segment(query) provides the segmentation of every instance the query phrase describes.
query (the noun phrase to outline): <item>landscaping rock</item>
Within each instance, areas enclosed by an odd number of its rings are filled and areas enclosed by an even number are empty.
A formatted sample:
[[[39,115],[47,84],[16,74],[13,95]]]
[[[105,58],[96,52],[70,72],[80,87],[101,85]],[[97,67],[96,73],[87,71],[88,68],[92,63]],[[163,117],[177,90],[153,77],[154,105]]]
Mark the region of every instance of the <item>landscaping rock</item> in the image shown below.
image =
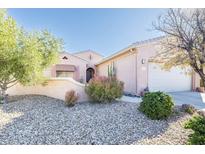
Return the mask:
[[[182,104],[181,110],[184,112],[186,112],[190,114],[194,114],[197,110],[193,105],[189,104]]]
[[[152,137],[147,137],[135,143],[135,144],[139,144],[144,145],[144,144],[153,145],[164,145],[168,144],[175,145],[180,145],[187,144],[188,137],[192,132],[192,130],[186,129],[184,127],[185,122],[187,122],[192,117],[190,114],[179,112],[179,114],[175,114],[175,115],[168,119],[169,127],[168,126],[165,132],[164,130],[164,132]]]
[[[174,105],[174,113],[178,113],[182,111],[182,107],[180,105],[176,105],[175,107]]]
[[[182,123],[192,116],[188,114],[181,113],[174,115],[167,120],[150,120],[143,114],[136,109],[139,107],[139,103],[116,102],[103,104],[84,102],[76,104],[73,108],[68,108],[65,106],[63,101],[43,96],[21,96],[15,101],[5,104],[0,104],[0,144],[76,144],[151,144],[185,144],[189,134],[189,130],[185,130]]]

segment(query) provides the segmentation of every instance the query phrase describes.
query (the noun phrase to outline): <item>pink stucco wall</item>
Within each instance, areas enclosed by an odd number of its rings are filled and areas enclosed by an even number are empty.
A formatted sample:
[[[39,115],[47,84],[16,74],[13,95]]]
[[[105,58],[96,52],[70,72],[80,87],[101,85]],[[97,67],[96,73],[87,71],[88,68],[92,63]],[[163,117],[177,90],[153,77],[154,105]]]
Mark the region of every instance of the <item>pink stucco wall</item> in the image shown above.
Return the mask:
[[[148,86],[148,65],[149,59],[156,55],[158,51],[159,49],[160,51],[160,44],[159,40],[157,41],[151,42],[137,47],[138,54],[137,57],[137,93],[139,94],[142,90]],[[194,72],[193,73],[191,76],[192,78],[192,90],[194,90],[199,86],[200,80],[198,75]],[[146,60],[144,64],[142,64],[142,59]]]
[[[88,62],[84,60],[72,55],[73,54],[65,53],[61,53],[59,56],[59,61],[57,62],[58,66],[60,64],[68,65],[72,65],[75,66],[74,77],[74,78],[76,81],[80,81],[82,78],[85,83],[86,79],[86,66]],[[52,68],[47,68],[49,69],[45,71],[47,75],[49,74],[51,75],[46,77],[56,77],[56,66],[54,65],[52,66],[50,67]],[[65,56],[69,59],[63,59],[63,58]]]
[[[77,53],[74,53],[74,55],[82,58],[88,61],[89,63],[90,64],[94,64],[98,62],[103,59],[103,55],[102,57],[101,55],[94,52],[90,50],[86,51]]]
[[[59,99],[64,100],[65,96],[65,93],[70,90],[74,90],[78,93],[79,97],[78,101],[80,102],[83,101],[87,101],[88,99],[84,89],[85,85],[78,82],[77,82],[71,78],[50,78],[52,79],[48,80],[48,84],[44,86],[40,85],[32,86],[23,86],[19,84],[16,85],[8,89],[7,93],[10,95],[21,95],[32,94],[43,95]]]
[[[75,68],[74,75],[74,79],[77,81],[81,81],[82,79],[85,84],[86,80],[86,69],[90,67],[94,69],[95,71],[95,66],[94,64],[98,61],[100,61],[103,57],[91,51],[85,51],[87,52],[82,52],[75,54],[71,54],[64,52],[59,55],[59,60],[57,63],[57,65],[67,65],[74,66]],[[54,65],[52,66],[46,70],[44,74],[48,77],[56,77],[56,65]],[[66,56],[69,59],[64,59],[62,58]],[[90,54],[92,58],[90,59],[89,60]]]
[[[107,76],[107,66],[113,62],[113,60],[116,64],[115,66],[117,70],[117,77],[125,83],[125,91],[133,92],[138,94],[145,89],[148,85],[148,65],[149,59],[156,55],[158,50],[160,50],[160,48],[159,44],[160,44],[159,40],[158,40],[138,45],[138,43],[135,47],[136,51],[136,53],[132,55],[128,55],[127,53],[130,53],[125,51],[126,54],[124,54],[121,56],[115,56],[118,58],[113,58],[109,59],[105,62],[97,65],[98,74]],[[199,77],[195,72],[192,76],[192,88],[193,90],[197,87],[199,86]]]
[[[156,46],[157,44],[155,41],[154,43],[150,43],[145,45],[142,45],[138,47],[137,48],[138,53],[137,54],[137,63],[136,67],[137,71],[137,92],[138,94],[148,86],[148,60],[152,57],[156,55],[157,50]],[[144,60],[144,64],[143,65],[142,60]]]
[[[134,93],[136,92],[136,56],[136,51],[134,52],[128,52],[122,55],[112,59],[97,66],[97,74],[101,76],[108,76],[108,65],[111,65],[114,61],[114,66],[116,70],[116,75],[118,79],[124,82],[124,91],[126,91]]]
[[[196,73],[194,73],[193,78],[193,90],[195,91],[197,87],[200,87],[200,78],[198,74]]]
[[[125,50],[125,53],[120,56],[116,56],[116,58],[112,58],[101,64],[97,65],[97,70],[98,75],[108,76],[107,75],[107,66],[113,62],[114,60],[115,65],[116,70],[117,68],[117,78],[121,80],[125,83],[125,91],[140,94],[140,92],[148,86],[148,62],[149,58],[155,55],[157,50],[156,51],[155,45],[157,45],[156,41],[155,43],[151,43],[143,45],[133,46],[134,47],[136,52],[133,54],[131,54]],[[144,63],[142,63],[142,60],[144,60]]]

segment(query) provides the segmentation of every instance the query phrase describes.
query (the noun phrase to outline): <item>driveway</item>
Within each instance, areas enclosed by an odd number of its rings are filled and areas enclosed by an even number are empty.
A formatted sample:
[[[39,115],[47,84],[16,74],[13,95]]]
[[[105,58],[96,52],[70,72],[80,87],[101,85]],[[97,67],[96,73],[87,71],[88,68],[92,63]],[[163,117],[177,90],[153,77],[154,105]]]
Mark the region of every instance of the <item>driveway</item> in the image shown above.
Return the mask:
[[[167,93],[170,94],[174,100],[176,105],[189,104],[193,105],[194,106],[198,109],[203,110],[205,110],[205,93],[191,92],[185,91],[187,92],[171,92]],[[138,97],[134,97],[124,96],[120,99],[122,101],[134,103],[139,103],[143,100],[142,99]]]
[[[176,104],[176,105],[189,104],[193,105],[194,106],[198,109],[202,109],[205,110],[205,93],[191,92],[170,92],[169,94],[172,96]]]

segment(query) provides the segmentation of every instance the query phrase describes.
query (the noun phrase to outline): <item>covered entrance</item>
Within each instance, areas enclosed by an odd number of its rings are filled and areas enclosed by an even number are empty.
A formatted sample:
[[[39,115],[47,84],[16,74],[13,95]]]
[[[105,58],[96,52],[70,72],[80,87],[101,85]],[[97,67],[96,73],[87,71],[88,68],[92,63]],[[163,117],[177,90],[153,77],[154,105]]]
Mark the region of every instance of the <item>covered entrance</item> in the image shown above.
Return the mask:
[[[88,81],[95,76],[94,75],[95,72],[93,68],[88,68],[86,71],[86,82],[90,82]]]

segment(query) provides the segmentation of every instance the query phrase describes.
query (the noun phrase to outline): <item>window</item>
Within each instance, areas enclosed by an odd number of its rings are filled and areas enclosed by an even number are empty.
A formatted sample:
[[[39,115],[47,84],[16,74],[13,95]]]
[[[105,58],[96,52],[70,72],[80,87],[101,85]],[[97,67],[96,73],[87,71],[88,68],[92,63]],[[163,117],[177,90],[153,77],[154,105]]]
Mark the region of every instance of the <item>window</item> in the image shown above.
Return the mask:
[[[56,71],[56,77],[69,77],[73,78],[74,74],[73,72],[65,71]]]

